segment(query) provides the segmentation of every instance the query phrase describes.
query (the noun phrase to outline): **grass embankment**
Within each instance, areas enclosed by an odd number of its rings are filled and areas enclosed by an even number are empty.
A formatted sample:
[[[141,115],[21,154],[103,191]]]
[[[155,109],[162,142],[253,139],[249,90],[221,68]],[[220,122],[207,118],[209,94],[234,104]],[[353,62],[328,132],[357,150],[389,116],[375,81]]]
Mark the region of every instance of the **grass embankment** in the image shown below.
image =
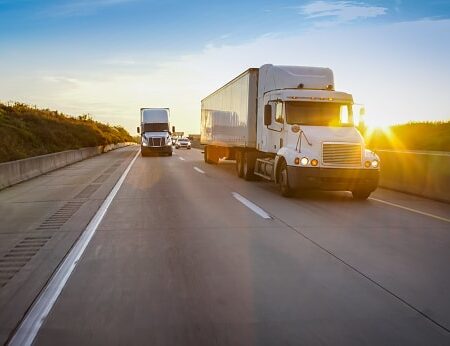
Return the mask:
[[[386,130],[378,129],[374,131],[365,131],[366,144],[369,148],[374,150],[379,149],[412,150],[437,151],[450,151],[450,121],[446,122],[417,122],[392,126]]]
[[[66,150],[124,142],[130,142],[134,140],[125,129],[120,126],[111,126],[92,120],[89,116],[85,115],[76,118],[58,112],[45,109],[37,109],[27,105],[19,103],[8,105],[0,103],[0,162],[16,160]]]

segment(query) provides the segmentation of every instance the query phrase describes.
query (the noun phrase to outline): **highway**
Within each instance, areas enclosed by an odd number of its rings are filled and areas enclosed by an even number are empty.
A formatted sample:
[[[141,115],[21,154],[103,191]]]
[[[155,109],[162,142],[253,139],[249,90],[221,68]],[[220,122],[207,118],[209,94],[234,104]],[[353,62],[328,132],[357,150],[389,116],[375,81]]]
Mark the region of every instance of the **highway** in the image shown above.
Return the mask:
[[[0,192],[0,343],[7,343],[20,329],[20,323],[55,271],[96,213],[120,177],[124,179],[71,274],[42,324],[36,331],[35,345],[430,345],[450,345],[450,205],[380,188],[366,201],[356,201],[346,192],[309,192],[289,199],[281,197],[275,184],[260,181],[246,182],[236,176],[233,161],[223,161],[218,166],[205,164],[200,150],[174,150],[173,157],[137,157],[138,147],[128,147],[86,160],[9,188]]]

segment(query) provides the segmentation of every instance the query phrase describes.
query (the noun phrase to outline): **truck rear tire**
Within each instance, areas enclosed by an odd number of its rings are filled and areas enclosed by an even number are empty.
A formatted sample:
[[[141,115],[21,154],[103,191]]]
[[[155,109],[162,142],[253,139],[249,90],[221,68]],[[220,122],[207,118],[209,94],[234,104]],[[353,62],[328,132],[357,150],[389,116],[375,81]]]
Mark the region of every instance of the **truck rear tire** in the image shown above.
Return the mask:
[[[285,197],[292,197],[294,193],[293,189],[290,187],[289,182],[287,166],[286,162],[283,160],[280,164],[280,169],[278,170],[278,174],[277,179],[279,186],[281,195]]]
[[[371,191],[363,190],[354,190],[353,192],[352,190],[353,199],[358,200],[367,200],[371,193]]]
[[[242,151],[238,150],[237,150],[235,154],[236,162],[236,170],[238,177],[242,178],[244,176],[243,169],[244,168],[243,165],[244,154]]]
[[[216,150],[214,150],[214,148],[209,146],[205,146],[204,151],[204,161],[209,164],[218,164],[219,162],[219,156]]]
[[[256,155],[253,154],[255,153],[249,152],[243,152],[242,159],[242,175],[244,179],[248,181],[253,180],[255,176],[254,174],[254,170],[256,162]]]

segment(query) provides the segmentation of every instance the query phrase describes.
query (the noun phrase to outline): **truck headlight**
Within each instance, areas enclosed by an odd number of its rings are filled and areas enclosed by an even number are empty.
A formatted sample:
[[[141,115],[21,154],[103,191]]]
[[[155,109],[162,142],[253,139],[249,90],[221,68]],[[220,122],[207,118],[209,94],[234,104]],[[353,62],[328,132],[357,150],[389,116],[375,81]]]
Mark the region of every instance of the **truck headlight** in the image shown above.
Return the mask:
[[[379,166],[379,161],[377,160],[372,160],[371,165],[372,168],[378,168]]]
[[[309,162],[309,159],[307,157],[303,157],[300,161],[301,165],[303,166],[307,166]]]

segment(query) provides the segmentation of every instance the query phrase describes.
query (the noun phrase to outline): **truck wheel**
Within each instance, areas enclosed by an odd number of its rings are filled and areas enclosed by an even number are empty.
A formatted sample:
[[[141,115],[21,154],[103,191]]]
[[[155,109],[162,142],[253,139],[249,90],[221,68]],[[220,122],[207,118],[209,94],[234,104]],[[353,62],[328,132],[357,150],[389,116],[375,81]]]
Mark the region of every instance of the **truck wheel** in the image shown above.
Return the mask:
[[[354,190],[353,192],[352,190],[353,199],[358,200],[368,200],[366,199],[370,196],[371,192],[366,190]]]
[[[244,175],[243,168],[243,163],[244,155],[242,151],[238,150],[235,154],[236,162],[236,170],[238,177],[242,178]]]
[[[218,155],[212,147],[206,146],[204,150],[204,161],[209,164],[218,164],[219,162],[219,157]]]
[[[288,173],[287,166],[286,162],[284,160],[280,163],[280,167],[277,180],[279,185],[280,191],[282,196],[286,197],[290,197],[292,196],[294,191],[292,189],[289,185]]]
[[[244,152],[242,156],[242,175],[245,180],[249,181],[253,179],[254,177],[254,171],[256,160],[256,158],[252,153],[248,152]]]

